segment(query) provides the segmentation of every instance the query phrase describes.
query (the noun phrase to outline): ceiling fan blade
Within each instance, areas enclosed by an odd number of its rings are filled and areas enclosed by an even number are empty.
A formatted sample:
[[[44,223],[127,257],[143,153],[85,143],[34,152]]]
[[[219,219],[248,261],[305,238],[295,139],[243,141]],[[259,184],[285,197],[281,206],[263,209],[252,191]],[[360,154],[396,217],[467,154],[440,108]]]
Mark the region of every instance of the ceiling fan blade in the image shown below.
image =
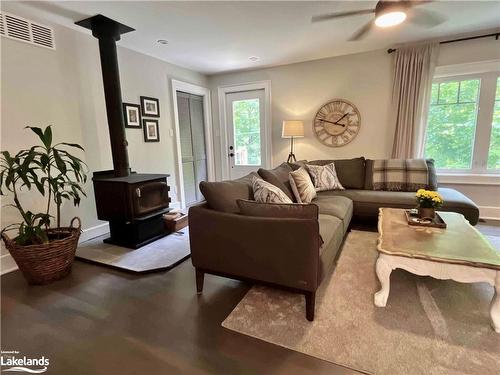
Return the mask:
[[[367,23],[362,27],[354,34],[347,40],[351,41],[356,41],[362,39],[363,39],[373,26],[374,25],[374,21],[371,21]]]
[[[411,6],[417,6],[435,2],[435,0],[410,0]]]
[[[436,12],[430,10],[420,9],[410,9],[409,14],[408,21],[414,24],[419,26],[431,28],[439,25],[445,22],[447,18]]]
[[[319,22],[334,19],[347,17],[357,15],[370,14],[375,13],[375,9],[364,9],[366,10],[362,10],[343,12],[339,12],[321,15],[311,17],[311,22]]]

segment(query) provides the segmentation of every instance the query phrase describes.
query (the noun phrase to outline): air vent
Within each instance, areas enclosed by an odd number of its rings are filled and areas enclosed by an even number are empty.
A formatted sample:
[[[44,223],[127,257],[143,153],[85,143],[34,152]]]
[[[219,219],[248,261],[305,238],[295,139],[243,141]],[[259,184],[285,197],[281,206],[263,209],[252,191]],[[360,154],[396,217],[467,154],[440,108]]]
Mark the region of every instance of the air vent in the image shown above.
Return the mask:
[[[44,47],[52,49],[55,49],[54,33],[51,28],[34,22],[11,14],[3,13],[0,16],[0,34],[5,37]]]

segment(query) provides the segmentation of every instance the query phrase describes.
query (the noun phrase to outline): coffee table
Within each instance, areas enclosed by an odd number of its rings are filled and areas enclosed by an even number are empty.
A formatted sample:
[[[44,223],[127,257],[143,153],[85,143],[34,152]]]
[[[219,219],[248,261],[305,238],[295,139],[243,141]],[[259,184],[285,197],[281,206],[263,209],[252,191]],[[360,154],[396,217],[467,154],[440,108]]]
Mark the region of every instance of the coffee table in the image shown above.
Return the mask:
[[[388,299],[390,288],[390,275],[393,270],[399,268],[420,276],[430,276],[434,278],[444,280],[449,279],[464,283],[486,282],[496,289],[490,307],[490,314],[494,330],[500,334],[500,254],[461,214],[449,212],[438,212],[447,224],[447,229],[441,229],[408,225],[405,214],[404,209],[380,208],[379,213],[378,226],[379,236],[377,249],[379,253],[376,265],[376,272],[382,288],[374,294],[374,304],[379,307],[385,307]]]

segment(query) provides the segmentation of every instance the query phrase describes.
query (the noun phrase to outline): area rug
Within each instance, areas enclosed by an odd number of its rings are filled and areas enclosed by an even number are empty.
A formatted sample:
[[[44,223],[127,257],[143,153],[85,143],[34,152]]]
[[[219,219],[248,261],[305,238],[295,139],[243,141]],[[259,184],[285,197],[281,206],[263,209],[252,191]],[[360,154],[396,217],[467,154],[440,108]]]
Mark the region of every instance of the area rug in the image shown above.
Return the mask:
[[[335,271],[323,283],[317,293],[315,321],[309,323],[305,318],[304,296],[275,289],[258,286],[252,288],[222,324],[226,328],[284,347],[357,370],[374,374],[466,374],[497,375],[500,371],[500,334],[495,333],[490,326],[489,307],[494,291],[488,284],[466,284],[416,276],[401,270],[395,270],[391,276],[391,290],[386,308],[376,308],[373,303],[373,294],[380,288],[375,271],[377,233],[351,231],[346,240]]]
[[[132,272],[148,272],[168,270],[186,259],[190,256],[189,235],[188,226],[181,231],[173,233],[138,249],[132,249],[104,243],[103,242],[107,235],[98,237],[80,244],[79,245],[76,252],[76,257],[83,260]]]

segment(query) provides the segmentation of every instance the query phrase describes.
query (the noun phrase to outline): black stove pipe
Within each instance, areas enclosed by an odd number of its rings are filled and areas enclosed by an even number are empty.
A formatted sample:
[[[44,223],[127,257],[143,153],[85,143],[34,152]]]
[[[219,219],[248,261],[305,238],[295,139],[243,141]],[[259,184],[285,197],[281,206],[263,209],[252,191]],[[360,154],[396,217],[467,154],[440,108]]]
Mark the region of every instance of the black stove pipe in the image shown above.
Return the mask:
[[[98,39],[103,80],[109,131],[112,153],[114,173],[115,177],[122,177],[130,175],[130,171],[124,122],[118,62],[117,55],[116,42],[120,39],[120,35],[127,32],[134,31],[134,29],[101,15],[98,15],[76,22],[76,24],[91,30],[94,37]]]

